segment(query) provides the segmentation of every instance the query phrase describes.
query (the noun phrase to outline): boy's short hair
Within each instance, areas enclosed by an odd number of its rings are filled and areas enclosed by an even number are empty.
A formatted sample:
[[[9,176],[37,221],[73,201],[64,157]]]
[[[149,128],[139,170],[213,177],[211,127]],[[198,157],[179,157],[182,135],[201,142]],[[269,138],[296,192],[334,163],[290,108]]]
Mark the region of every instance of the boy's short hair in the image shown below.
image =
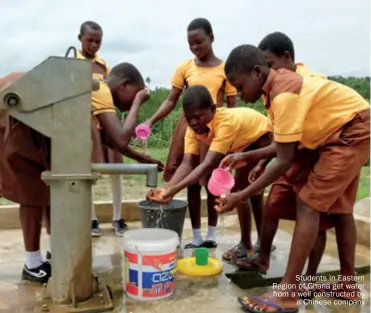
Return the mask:
[[[268,50],[274,54],[278,56],[282,56],[287,50],[291,55],[291,57],[294,62],[295,58],[295,52],[293,43],[291,39],[285,34],[281,32],[273,32],[264,37],[260,43],[259,42],[258,48],[263,51],[267,51]]]
[[[225,72],[227,76],[232,73],[250,73],[254,68],[257,65],[268,68],[268,65],[264,56],[263,52],[256,47],[252,45],[240,45],[232,50],[229,55],[226,61],[225,66]]]
[[[213,30],[211,24],[207,19],[203,18],[197,18],[193,20],[192,20],[190,24],[188,26],[187,31],[191,31],[199,29],[203,29],[207,35],[211,35],[213,32]]]
[[[213,104],[213,100],[208,89],[204,86],[200,85],[196,85],[186,89],[183,96],[183,108],[208,108],[212,106]]]
[[[85,32],[88,27],[90,27],[92,30],[99,31],[103,32],[102,27],[97,23],[93,21],[85,21],[85,22],[81,24],[80,29],[80,35],[84,35]]]
[[[144,85],[144,81],[143,77],[139,71],[135,66],[130,63],[125,62],[119,64],[115,66],[111,69],[110,74],[111,75],[118,77],[122,79],[127,79],[130,83],[138,85]]]

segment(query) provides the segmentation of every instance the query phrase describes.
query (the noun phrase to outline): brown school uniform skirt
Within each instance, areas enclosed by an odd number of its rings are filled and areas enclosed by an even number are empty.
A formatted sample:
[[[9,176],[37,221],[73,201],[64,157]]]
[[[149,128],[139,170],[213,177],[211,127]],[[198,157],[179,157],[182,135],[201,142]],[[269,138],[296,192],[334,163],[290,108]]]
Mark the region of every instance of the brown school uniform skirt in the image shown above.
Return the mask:
[[[7,114],[0,115],[0,183],[0,195],[5,198],[16,203],[27,206],[41,206],[45,207],[50,205],[50,196],[49,187],[42,181],[41,176],[42,172],[50,170],[50,139],[44,136],[22,123],[14,119]]]
[[[187,128],[187,123],[183,113],[182,113],[179,120],[173,135],[169,150],[166,166],[165,165],[164,178],[165,182],[169,182],[177,169],[182,162],[184,154],[184,140]],[[207,153],[209,146],[205,142],[200,143],[199,164],[203,161]],[[205,177],[200,180],[199,184],[204,186],[206,185],[207,179],[209,177]]]
[[[325,230],[334,226],[330,214],[351,214],[355,203],[361,168],[369,160],[370,138],[370,111],[366,110],[356,115],[354,119],[336,132],[327,140],[322,148],[315,151],[306,149],[299,150],[295,156],[294,163],[287,173],[273,184],[266,203],[264,214],[269,218],[296,220],[296,195],[312,208],[321,212],[320,221],[320,230]]]

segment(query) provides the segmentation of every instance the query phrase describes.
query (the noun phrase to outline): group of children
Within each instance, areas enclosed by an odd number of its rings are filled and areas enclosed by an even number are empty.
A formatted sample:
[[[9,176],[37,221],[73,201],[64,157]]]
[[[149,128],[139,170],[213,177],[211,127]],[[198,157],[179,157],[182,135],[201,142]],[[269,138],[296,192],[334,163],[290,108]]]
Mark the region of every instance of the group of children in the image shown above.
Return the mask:
[[[194,45],[188,32],[191,49],[197,57],[185,64],[199,64],[198,67],[184,70],[184,63],[180,68],[184,72],[183,119],[188,126],[184,136],[184,155],[181,162],[174,166],[175,171],[164,187],[151,190],[147,195],[150,200],[168,204],[180,190],[194,185],[210,175],[216,167],[236,169],[235,186],[226,198],[216,199],[215,210],[221,214],[237,208],[241,229],[241,242],[223,255],[224,259],[233,261],[239,268],[265,273],[268,269],[270,253],[274,248],[272,244],[280,219],[296,220],[287,269],[281,283],[289,296],[280,299],[274,292],[269,292],[261,297],[241,297],[237,300],[247,312],[298,312],[299,291],[304,291],[311,298],[314,290],[306,287],[297,277],[302,274],[305,262],[309,259],[306,275],[315,276],[326,245],[326,230],[335,227],[340,263],[340,275],[348,281],[356,282],[355,263],[356,232],[353,211],[361,169],[370,157],[370,104],[353,89],[329,80],[323,75],[312,72],[301,63],[296,63],[293,43],[286,35],[278,32],[267,35],[258,46],[243,45],[232,50],[224,66],[227,82],[235,87],[242,100],[247,103],[253,103],[263,98],[268,117],[248,108],[221,108],[213,96],[212,79],[208,78],[208,83],[203,83],[199,72],[213,67],[202,66],[200,62],[209,60],[213,55],[201,54],[202,40]],[[199,224],[193,223],[194,237],[191,247],[215,247],[217,243],[200,240]],[[341,288],[337,285],[330,285],[326,291],[335,297],[344,298],[344,292],[359,291],[343,284]],[[260,243],[254,248],[250,238],[251,228],[250,209],[252,205]],[[262,192],[272,183],[272,187],[263,210]],[[349,300],[361,300],[357,292]],[[214,39],[211,35],[204,29],[204,36]],[[191,213],[194,208],[188,192]]]
[[[193,240],[185,248],[216,247],[216,229],[218,214],[237,209],[241,230],[241,241],[222,256],[243,269],[264,272],[268,271],[270,252],[275,248],[272,244],[280,219],[297,220],[286,272],[281,284],[292,287],[289,298],[277,298],[272,292],[260,297],[242,297],[237,299],[248,312],[298,312],[299,282],[296,276],[301,274],[308,258],[307,275],[315,275],[326,245],[326,230],[335,226],[342,275],[354,280],[355,263],[356,230],[352,213],[361,169],[369,158],[370,115],[368,102],[352,89],[329,80],[324,75],[313,73],[301,63],[295,63],[295,54],[292,42],[286,35],[278,32],[267,35],[258,46],[242,45],[232,50],[226,62],[216,57],[212,47],[214,36],[210,22],[199,17],[190,23],[187,30],[189,48],[195,57],[180,64],[172,79],[172,89],[157,113],[145,123],[151,127],[170,113],[175,107],[183,91],[183,112],[173,137],[165,170],[166,186],[149,191],[147,199],[168,204],[178,192],[186,187],[193,231]],[[50,140],[8,115],[0,118],[0,144],[2,148],[0,159],[0,184],[2,196],[19,204],[26,251],[26,262],[23,272],[23,279],[41,282],[47,281],[51,274],[51,265],[41,257],[39,246],[42,216],[50,210],[49,190],[41,180],[41,172],[50,168]],[[128,63],[122,63],[109,70],[107,64],[97,56],[103,34],[101,27],[93,22],[83,23],[79,37],[83,47],[77,57],[92,60],[93,75],[101,79],[99,90],[92,92],[92,133],[93,145],[92,158],[94,162],[122,162],[122,154],[143,163],[156,163],[162,168],[162,163],[130,148],[129,143],[138,120],[139,107],[150,97],[142,76],[134,66]],[[216,198],[208,192],[208,230],[205,241],[201,233],[201,188],[217,166],[236,169],[234,188],[226,198]],[[268,117],[250,108],[234,108],[237,93],[245,103],[253,103],[263,98]],[[118,234],[122,234],[126,226],[114,204],[113,226]],[[251,240],[251,209],[254,216],[259,239],[254,246]],[[22,75],[12,74],[0,80],[0,89]],[[124,123],[117,117],[115,107],[123,112],[129,111]],[[273,184],[265,205],[263,201],[264,188]],[[93,233],[99,234],[98,222],[93,218]],[[120,195],[115,202],[121,202],[121,190],[113,188]],[[47,229],[50,234],[50,224],[47,218]],[[229,108],[223,107],[225,98]]]

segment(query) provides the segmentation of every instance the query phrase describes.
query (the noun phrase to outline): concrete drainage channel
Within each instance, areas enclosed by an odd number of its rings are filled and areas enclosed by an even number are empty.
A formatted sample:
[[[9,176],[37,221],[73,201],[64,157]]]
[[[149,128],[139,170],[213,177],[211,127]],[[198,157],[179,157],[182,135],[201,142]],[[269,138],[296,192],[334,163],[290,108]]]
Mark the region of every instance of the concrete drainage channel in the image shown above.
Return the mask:
[[[366,246],[370,246],[370,198],[366,198],[356,202],[354,213],[357,229],[357,243]],[[0,230],[13,229],[20,229],[18,205],[4,205],[0,207]],[[141,221],[141,216],[138,207],[138,200],[124,200],[122,207],[122,215],[125,220],[130,222]],[[96,213],[100,223],[110,223],[112,218],[112,201],[97,201],[95,203]],[[202,217],[207,217],[206,197],[202,197]],[[188,211],[186,217],[189,217]],[[230,213],[235,215],[235,212]],[[185,200],[184,198],[179,200]]]

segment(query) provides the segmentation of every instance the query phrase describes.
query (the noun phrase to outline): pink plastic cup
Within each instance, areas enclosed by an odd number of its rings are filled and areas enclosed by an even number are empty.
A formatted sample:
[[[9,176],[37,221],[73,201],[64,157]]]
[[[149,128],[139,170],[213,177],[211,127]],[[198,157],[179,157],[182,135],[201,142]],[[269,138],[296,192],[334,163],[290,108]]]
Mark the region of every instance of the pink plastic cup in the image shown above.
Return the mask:
[[[228,170],[220,168],[214,170],[208,183],[208,191],[215,196],[220,196],[224,194],[232,189],[235,183],[234,177],[232,175]]]
[[[151,130],[148,126],[144,124],[140,124],[135,128],[136,138],[138,140],[146,140],[151,134]]]

